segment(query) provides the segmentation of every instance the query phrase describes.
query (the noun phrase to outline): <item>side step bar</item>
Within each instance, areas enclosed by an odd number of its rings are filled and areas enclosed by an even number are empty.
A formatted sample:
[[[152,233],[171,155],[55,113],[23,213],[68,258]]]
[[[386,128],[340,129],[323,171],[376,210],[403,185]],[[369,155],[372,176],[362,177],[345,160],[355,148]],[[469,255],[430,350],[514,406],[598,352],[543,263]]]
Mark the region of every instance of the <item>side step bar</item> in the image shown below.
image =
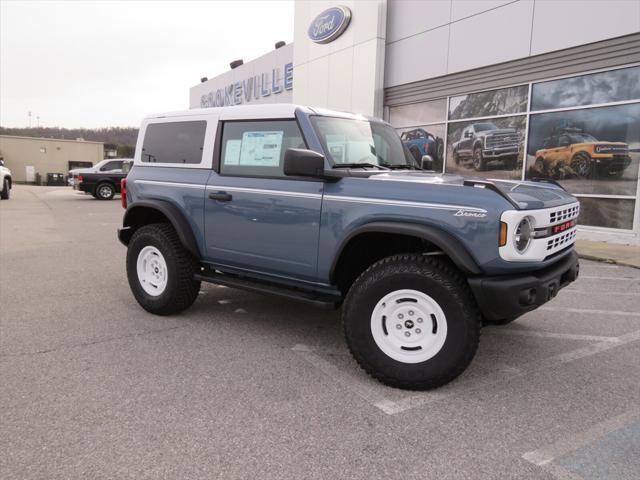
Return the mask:
[[[310,304],[323,309],[335,309],[340,303],[342,299],[339,291],[329,292],[319,292],[291,287],[284,285],[277,285],[249,277],[223,273],[218,271],[209,270],[195,275],[195,279],[201,281],[265,294],[274,295]]]

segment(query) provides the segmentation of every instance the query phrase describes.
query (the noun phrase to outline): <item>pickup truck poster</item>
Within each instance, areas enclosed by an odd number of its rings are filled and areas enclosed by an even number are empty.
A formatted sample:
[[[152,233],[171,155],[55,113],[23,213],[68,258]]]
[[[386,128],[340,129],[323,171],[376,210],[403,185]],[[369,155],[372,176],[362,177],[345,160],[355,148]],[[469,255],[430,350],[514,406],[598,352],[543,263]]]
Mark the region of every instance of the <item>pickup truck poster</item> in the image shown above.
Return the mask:
[[[571,192],[581,194],[636,195],[640,157],[640,104],[624,105],[575,110],[531,115],[530,124],[526,172],[527,178],[542,177],[555,179]]]
[[[446,172],[450,173],[507,179],[520,179],[522,174],[522,168],[526,119],[525,115],[481,120],[458,122],[452,122],[448,123],[447,143]]]

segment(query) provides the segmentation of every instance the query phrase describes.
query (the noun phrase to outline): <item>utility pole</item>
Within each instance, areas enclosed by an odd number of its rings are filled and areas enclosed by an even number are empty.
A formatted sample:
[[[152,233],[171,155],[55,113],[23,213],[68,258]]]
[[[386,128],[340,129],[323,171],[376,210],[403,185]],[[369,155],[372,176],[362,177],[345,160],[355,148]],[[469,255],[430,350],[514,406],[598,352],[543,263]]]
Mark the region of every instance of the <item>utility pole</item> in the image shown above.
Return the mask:
[[[28,113],[28,125],[30,129],[31,127],[31,123],[32,113],[30,110]]]
[[[36,120],[37,120],[36,125],[38,127],[40,127],[40,117],[38,116],[37,115]]]

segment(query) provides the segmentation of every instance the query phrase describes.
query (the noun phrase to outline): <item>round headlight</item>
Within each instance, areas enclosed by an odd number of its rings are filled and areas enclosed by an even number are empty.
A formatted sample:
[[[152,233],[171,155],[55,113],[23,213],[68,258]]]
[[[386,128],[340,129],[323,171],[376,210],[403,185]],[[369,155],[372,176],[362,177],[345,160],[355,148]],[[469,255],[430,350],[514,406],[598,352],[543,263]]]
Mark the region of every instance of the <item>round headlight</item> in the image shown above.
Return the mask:
[[[514,235],[514,243],[516,250],[520,253],[524,253],[528,247],[531,242],[533,235],[533,227],[531,221],[529,217],[526,217],[521,220],[516,229]]]

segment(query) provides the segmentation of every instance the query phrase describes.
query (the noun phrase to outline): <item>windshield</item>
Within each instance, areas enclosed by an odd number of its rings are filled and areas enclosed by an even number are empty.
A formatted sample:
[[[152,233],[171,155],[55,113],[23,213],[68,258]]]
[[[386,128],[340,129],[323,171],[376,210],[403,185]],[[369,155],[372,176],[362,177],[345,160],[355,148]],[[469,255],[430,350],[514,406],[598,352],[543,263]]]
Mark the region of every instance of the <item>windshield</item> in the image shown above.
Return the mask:
[[[336,166],[343,164],[365,164],[378,165],[386,167],[399,167],[414,168],[415,164],[413,158],[404,147],[398,135],[390,126],[380,123],[363,120],[347,119],[331,117],[313,116],[312,121],[324,150]]]
[[[480,123],[474,125],[474,128],[476,132],[482,131],[493,130],[497,129],[497,128],[494,124],[490,123]]]

